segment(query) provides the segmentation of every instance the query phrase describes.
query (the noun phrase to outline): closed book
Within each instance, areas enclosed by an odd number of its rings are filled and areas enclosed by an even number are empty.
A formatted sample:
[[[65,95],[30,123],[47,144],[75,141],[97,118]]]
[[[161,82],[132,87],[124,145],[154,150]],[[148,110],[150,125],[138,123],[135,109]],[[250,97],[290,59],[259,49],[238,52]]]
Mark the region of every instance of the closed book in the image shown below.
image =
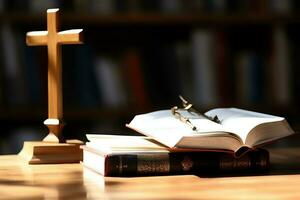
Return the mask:
[[[88,168],[105,176],[146,176],[190,174],[203,175],[215,175],[231,173],[247,173],[245,172],[257,173],[265,171],[269,168],[269,155],[267,151],[262,149],[250,151],[241,157],[236,159],[232,154],[224,152],[207,152],[203,151],[197,152],[140,152],[106,153],[87,146],[82,146],[83,152],[83,165]]]
[[[210,174],[246,172],[259,172],[268,169],[269,165],[269,155],[266,150],[258,149],[254,149],[237,158],[233,152],[222,150],[196,149],[180,148],[173,149],[161,144],[152,138],[143,136],[106,135],[100,134],[87,134],[88,141],[84,146],[80,146],[83,150],[83,165],[105,176],[140,176],[182,174]]]

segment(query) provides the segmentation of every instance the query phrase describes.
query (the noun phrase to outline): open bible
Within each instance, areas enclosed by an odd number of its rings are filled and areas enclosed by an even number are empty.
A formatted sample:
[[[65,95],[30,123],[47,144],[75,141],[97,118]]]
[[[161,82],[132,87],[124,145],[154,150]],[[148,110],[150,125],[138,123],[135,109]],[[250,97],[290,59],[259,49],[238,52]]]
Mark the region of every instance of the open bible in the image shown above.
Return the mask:
[[[171,110],[162,110],[135,116],[132,121],[128,124],[126,126],[144,135],[148,136],[172,149],[181,148],[185,148],[221,151],[226,150],[237,152],[245,147],[250,148],[260,147],[264,144],[292,134],[294,134],[294,132],[286,120],[282,117],[281,117],[260,113],[234,108],[216,108],[218,109],[213,109],[201,115],[184,109],[179,109],[176,114],[181,116],[178,119]],[[217,118],[217,120],[211,120]]]

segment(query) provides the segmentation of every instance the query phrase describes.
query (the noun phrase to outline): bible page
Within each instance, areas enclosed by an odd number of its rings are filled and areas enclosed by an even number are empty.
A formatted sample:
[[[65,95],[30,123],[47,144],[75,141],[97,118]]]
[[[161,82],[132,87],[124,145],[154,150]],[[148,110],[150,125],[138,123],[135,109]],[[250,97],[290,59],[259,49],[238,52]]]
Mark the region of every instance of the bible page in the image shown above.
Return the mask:
[[[264,123],[275,122],[283,121],[285,119],[284,118],[266,114],[250,111],[234,108],[218,108],[209,111],[205,113],[207,115],[213,117],[217,115],[221,122],[221,123],[225,130],[236,134],[241,137],[241,138],[245,144],[247,136],[251,130],[255,128],[257,126]]]
[[[174,116],[171,112],[171,110],[162,110],[160,111],[152,112],[135,116],[133,120],[127,126],[145,135],[152,137],[162,143],[170,147],[174,147],[181,138],[185,136],[207,136],[213,134],[224,133],[224,128],[220,125],[205,118],[183,110],[179,111],[181,115],[189,119],[192,125],[198,129],[194,131],[189,124],[185,123]]]

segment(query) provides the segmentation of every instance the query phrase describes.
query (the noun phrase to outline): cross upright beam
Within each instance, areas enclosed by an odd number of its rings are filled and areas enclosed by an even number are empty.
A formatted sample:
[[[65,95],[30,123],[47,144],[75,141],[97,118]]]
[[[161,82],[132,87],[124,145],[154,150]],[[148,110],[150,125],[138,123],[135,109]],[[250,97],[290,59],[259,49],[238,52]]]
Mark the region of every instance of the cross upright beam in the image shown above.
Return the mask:
[[[49,130],[49,135],[43,140],[51,142],[58,142],[58,136],[63,126],[62,121],[63,115],[62,82],[61,52],[61,44],[83,44],[83,38],[82,29],[75,29],[64,31],[58,32],[59,26],[59,9],[47,9],[47,31],[38,31],[28,32],[26,36],[26,42],[28,46],[47,46],[48,52],[48,119],[44,121],[44,124],[48,126]]]

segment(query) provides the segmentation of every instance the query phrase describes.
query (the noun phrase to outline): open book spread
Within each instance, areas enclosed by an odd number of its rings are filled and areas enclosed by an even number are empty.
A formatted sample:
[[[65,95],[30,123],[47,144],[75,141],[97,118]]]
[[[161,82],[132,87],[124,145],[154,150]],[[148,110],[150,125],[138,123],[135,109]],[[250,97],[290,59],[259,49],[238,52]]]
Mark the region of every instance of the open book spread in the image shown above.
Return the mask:
[[[254,147],[259,146],[265,143],[293,134],[294,132],[290,126],[284,118],[245,110],[234,108],[217,108],[206,112],[205,115],[213,118],[217,116],[220,123],[217,123],[205,117],[186,110],[180,110],[180,115],[189,120],[189,124],[185,123],[174,116],[170,110],[162,110],[135,116],[133,120],[128,124],[126,126],[142,134],[150,137],[171,148],[195,148],[223,150],[231,150],[236,151],[243,146]],[[191,128],[191,123],[195,128],[196,129]]]

